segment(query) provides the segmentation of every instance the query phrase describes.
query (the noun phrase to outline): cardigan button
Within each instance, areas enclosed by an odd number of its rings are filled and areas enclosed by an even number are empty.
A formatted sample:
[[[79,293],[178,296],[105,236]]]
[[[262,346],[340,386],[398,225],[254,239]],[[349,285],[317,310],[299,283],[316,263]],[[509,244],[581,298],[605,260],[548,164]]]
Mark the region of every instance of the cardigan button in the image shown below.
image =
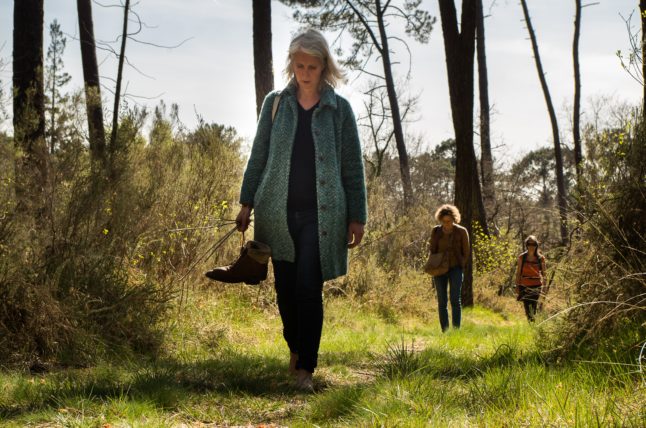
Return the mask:
[[[323,230],[325,231],[321,231],[321,235],[323,236],[327,236],[327,231]]]
[[[321,205],[320,207],[321,211],[325,211],[327,208],[327,206],[325,205]]]
[[[319,161],[322,161],[320,162],[324,161],[324,157],[323,155],[319,155]]]
[[[326,181],[323,179],[320,180],[320,185],[323,186],[326,184]]]

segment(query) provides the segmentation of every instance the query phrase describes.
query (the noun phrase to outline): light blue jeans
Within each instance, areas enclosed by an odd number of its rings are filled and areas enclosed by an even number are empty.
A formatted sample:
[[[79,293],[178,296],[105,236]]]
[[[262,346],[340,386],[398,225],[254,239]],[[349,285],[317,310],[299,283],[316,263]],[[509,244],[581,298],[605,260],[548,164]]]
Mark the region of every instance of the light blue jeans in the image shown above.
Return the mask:
[[[452,324],[454,328],[459,328],[461,323],[461,290],[463,278],[463,270],[461,266],[456,266],[449,269],[448,273],[433,278],[437,294],[438,302],[438,308],[440,323],[443,332],[449,328],[448,305],[447,287],[449,289],[451,306]],[[448,287],[450,282],[450,288]]]

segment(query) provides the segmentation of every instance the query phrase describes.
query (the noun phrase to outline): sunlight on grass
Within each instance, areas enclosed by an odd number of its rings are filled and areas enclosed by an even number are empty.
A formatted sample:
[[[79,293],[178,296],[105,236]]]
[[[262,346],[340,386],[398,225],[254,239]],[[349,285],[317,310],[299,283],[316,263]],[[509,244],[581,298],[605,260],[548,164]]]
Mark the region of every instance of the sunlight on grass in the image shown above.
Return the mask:
[[[401,312],[394,318],[383,317],[378,308],[366,307],[350,299],[327,299],[325,308],[326,318],[314,396],[296,392],[287,373],[288,352],[281,336],[281,325],[269,290],[233,287],[222,290],[195,291],[169,328],[170,337],[163,360],[151,361],[124,361],[120,364],[104,364],[93,368],[56,371],[40,376],[0,373],[0,417],[3,427],[48,424],[67,426],[99,426],[106,423],[130,426],[165,426],[210,424],[233,425],[272,423],[293,426],[441,426],[607,425],[641,426],[646,420],[644,387],[630,367],[583,363],[551,367],[544,362],[535,346],[536,327],[517,317],[505,317],[479,306],[464,311],[462,328],[441,334],[435,312],[423,319]]]

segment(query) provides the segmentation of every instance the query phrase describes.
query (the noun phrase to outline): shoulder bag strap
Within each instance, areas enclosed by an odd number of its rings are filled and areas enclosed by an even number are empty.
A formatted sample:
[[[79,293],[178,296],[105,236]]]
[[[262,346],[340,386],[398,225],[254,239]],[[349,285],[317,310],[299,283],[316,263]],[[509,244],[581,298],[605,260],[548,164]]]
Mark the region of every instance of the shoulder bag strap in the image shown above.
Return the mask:
[[[525,263],[527,258],[527,252],[524,252],[522,255],[522,259],[520,271],[521,277],[522,277],[524,266]]]
[[[280,92],[274,99],[273,101],[272,110],[272,124],[273,122],[278,109],[281,97],[281,96]]]

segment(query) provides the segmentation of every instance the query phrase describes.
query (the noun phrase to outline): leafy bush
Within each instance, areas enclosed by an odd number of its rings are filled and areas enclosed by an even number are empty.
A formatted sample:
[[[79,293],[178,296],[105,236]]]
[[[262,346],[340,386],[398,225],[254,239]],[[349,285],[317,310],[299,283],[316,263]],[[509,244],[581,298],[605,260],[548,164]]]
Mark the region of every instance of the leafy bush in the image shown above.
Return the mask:
[[[154,122],[149,145],[140,135],[146,112],[130,110],[120,124],[118,149],[110,158],[111,169],[104,173],[91,172],[88,149],[83,144],[67,144],[51,157],[51,183],[47,191],[51,214],[37,219],[27,215],[10,214],[15,203],[12,187],[11,168],[2,168],[0,232],[0,361],[15,362],[52,359],[63,363],[81,363],[110,354],[137,353],[154,353],[161,341],[160,321],[165,318],[172,299],[184,289],[186,283],[178,281],[221,233],[220,225],[236,195],[242,167],[239,139],[231,128],[202,123],[192,132],[171,132],[170,122],[159,114]],[[1,150],[11,155],[10,140],[4,139]],[[14,156],[1,157],[11,161]]]
[[[640,116],[635,115],[635,125],[603,132],[589,141],[589,160],[586,166],[585,183],[577,197],[582,223],[563,265],[563,281],[568,285],[572,306],[564,312],[559,322],[546,328],[544,333],[546,345],[558,354],[618,353],[633,356],[646,339],[646,224],[644,220],[646,213],[646,124]]]

